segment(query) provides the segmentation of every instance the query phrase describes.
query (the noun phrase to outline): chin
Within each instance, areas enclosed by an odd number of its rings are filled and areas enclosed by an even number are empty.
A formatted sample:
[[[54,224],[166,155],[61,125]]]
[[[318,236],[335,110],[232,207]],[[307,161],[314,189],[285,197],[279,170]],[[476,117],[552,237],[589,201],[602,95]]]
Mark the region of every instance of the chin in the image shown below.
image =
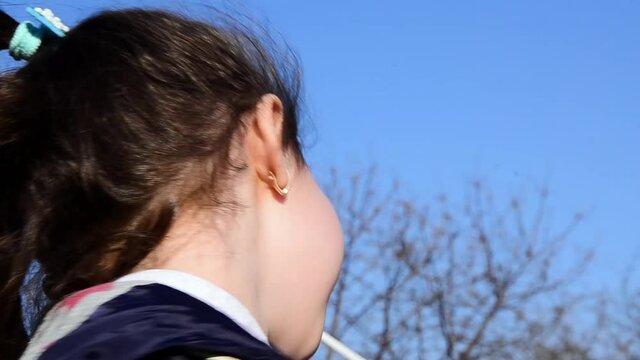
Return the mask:
[[[320,339],[319,339],[312,344],[301,344],[294,348],[283,349],[276,346],[279,351],[289,359],[297,360],[308,359],[312,357],[319,347]]]
[[[270,339],[271,344],[279,351],[288,358],[296,360],[301,359],[309,359],[317,350],[320,344],[324,322],[321,320],[319,325],[306,327],[305,331],[291,332],[284,338],[278,338]]]

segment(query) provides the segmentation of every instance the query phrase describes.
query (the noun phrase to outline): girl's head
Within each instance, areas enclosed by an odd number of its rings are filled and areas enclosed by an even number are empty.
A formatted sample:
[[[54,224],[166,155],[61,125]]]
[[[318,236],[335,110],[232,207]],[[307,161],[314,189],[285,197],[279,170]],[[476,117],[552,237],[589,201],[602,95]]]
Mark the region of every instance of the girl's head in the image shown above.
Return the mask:
[[[314,350],[318,343],[328,296],[337,276],[342,254],[340,228],[334,212],[306,167],[298,136],[299,72],[294,58],[278,53],[238,26],[215,26],[160,11],[126,10],[105,12],[81,22],[63,38],[48,38],[24,67],[0,76],[0,285],[0,334],[6,333],[1,354],[25,346],[19,311],[19,289],[31,260],[38,260],[44,275],[43,288],[52,303],[77,290],[114,279],[134,270],[155,267],[185,269],[215,280],[247,304],[266,331],[273,345],[292,357],[302,357]],[[0,46],[6,47],[16,23],[0,12]],[[292,188],[287,196],[275,192],[276,186]]]

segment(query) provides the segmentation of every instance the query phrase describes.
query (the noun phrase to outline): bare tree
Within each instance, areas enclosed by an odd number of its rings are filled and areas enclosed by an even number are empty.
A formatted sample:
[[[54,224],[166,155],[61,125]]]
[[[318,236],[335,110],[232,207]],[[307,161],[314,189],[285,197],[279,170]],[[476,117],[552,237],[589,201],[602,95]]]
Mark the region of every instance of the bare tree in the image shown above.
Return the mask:
[[[633,280],[637,278],[638,267],[640,264],[637,260],[629,268],[622,278],[622,283],[620,294],[612,299],[608,299],[610,304],[608,318],[610,324],[608,336],[611,341],[610,348],[613,349],[616,357],[621,359],[632,360],[640,360],[640,287],[634,284]]]
[[[345,232],[346,252],[343,270],[330,304],[328,330],[356,347],[359,352],[372,359],[443,359],[452,360],[537,358],[544,349],[549,354],[562,346],[555,339],[572,306],[580,299],[570,295],[569,286],[582,272],[591,257],[587,251],[572,254],[569,239],[583,217],[578,213],[556,232],[550,225],[547,189],[534,192],[533,202],[529,203],[525,195],[499,199],[479,180],[468,185],[464,199],[453,201],[443,194],[425,206],[410,198],[404,198],[396,184],[381,184],[374,168],[351,176],[348,183],[339,181],[342,177],[334,170],[325,190],[338,210]],[[563,347],[579,353],[568,337]],[[329,351],[326,360],[333,356]]]

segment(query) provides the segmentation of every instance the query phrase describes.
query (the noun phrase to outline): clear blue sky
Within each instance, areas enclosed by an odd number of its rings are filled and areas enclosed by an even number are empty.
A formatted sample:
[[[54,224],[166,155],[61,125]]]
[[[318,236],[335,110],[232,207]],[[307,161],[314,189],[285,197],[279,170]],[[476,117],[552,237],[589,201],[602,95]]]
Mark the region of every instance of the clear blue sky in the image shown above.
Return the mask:
[[[246,5],[270,20],[299,51],[305,66],[311,118],[317,128],[317,142],[310,150],[312,165],[320,170],[333,163],[347,169],[378,162],[384,175],[398,176],[411,192],[427,199],[438,192],[461,193],[465,182],[476,176],[486,178],[499,194],[516,192],[548,182],[552,191],[553,214],[559,223],[577,211],[586,210],[589,217],[573,239],[597,246],[597,256],[589,275],[596,287],[614,280],[640,248],[640,160],[640,2],[628,1],[326,1],[320,2],[254,1]]]
[[[225,1],[261,20],[268,19],[271,27],[280,31],[302,58],[306,74],[308,114],[314,126],[308,157],[319,178],[331,164],[346,170],[362,168],[375,161],[384,175],[399,177],[408,191],[426,199],[439,192],[459,193],[468,179],[479,176],[488,180],[500,195],[549,182],[555,214],[560,220],[579,210],[589,210],[588,220],[576,235],[581,243],[596,244],[598,253],[589,276],[592,284],[615,282],[614,278],[640,250],[640,160],[640,2],[634,1],[292,1]],[[57,1],[36,3],[51,8],[71,25],[98,8],[131,4],[163,6],[177,2],[161,1]],[[14,14],[22,16],[22,5],[5,7]],[[191,1],[180,1],[178,7],[190,7]]]

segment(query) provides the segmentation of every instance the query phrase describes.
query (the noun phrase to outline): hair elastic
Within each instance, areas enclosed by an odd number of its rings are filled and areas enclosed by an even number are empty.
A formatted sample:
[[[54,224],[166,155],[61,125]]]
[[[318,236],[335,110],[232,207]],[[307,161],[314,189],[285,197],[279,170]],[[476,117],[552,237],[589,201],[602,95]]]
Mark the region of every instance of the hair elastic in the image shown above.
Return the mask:
[[[17,60],[27,60],[33,56],[37,51],[46,36],[64,37],[69,28],[49,9],[27,7],[26,11],[42,24],[39,27],[28,21],[20,23],[16,29],[10,41],[9,50],[12,57]]]

